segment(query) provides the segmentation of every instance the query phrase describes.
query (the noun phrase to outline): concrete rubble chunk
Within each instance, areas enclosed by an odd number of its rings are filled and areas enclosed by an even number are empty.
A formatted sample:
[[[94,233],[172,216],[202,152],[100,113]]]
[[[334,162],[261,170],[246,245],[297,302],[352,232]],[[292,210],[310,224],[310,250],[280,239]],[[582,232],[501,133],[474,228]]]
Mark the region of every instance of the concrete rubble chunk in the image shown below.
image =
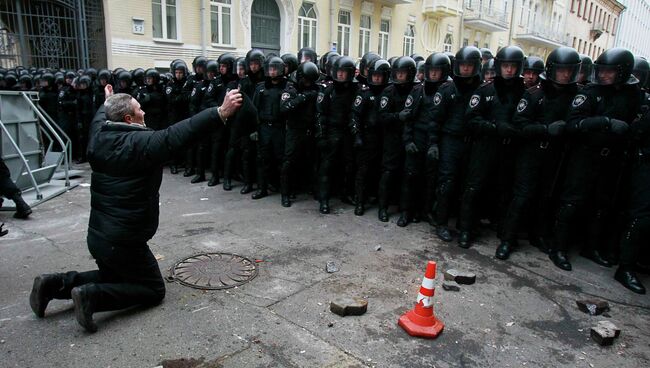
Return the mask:
[[[442,286],[444,290],[449,291],[460,291],[460,287],[459,287],[456,285],[445,283],[443,283]]]
[[[364,315],[367,311],[368,303],[366,300],[359,298],[354,298],[343,297],[330,302],[330,311],[336,314],[341,316],[354,315]]]
[[[476,280],[476,275],[473,273],[459,270],[455,269],[450,269],[444,272],[444,281],[454,281],[459,284],[463,284],[468,285],[474,284]]]
[[[608,346],[613,344],[614,339],[620,335],[621,330],[617,327],[610,321],[599,321],[597,325],[591,328],[590,332],[592,339],[602,346]]]
[[[328,261],[326,264],[326,271],[329,273],[339,272],[339,268],[337,265],[334,261]]]
[[[599,315],[609,310],[609,305],[607,301],[592,299],[585,300],[577,300],[576,303],[578,307],[582,312],[587,313],[591,315]]]

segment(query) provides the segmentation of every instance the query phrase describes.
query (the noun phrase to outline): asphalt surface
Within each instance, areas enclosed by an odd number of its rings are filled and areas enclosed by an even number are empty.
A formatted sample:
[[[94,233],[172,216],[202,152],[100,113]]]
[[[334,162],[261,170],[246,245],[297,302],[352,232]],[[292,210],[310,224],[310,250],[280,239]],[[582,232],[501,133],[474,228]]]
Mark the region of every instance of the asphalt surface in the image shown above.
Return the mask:
[[[631,293],[613,280],[614,271],[573,255],[573,272],[564,272],[554,267],[544,255],[524,242],[506,263],[493,258],[497,240],[490,234],[469,250],[439,242],[426,222],[398,228],[395,213],[388,224],[377,221],[375,207],[361,217],[354,216],[352,207],[333,200],[331,215],[319,215],[316,202],[302,194],[290,209],[281,207],[278,194],[256,201],[239,194],[239,184],[230,192],[200,184],[190,185],[188,178],[166,172],[161,191],[160,229],[149,244],[164,273],[180,259],[201,252],[232,252],[258,261],[259,275],[246,285],[227,290],[203,291],[168,282],[165,302],[159,307],[95,314],[100,331],[88,335],[75,321],[71,301],[51,301],[44,319],[35,318],[27,301],[34,277],[42,273],[94,269],[85,241],[90,202],[89,185],[83,185],[36,207],[29,221],[14,220],[9,212],[0,212],[0,219],[10,231],[0,242],[0,367],[435,367],[650,367],[650,296]],[[428,259],[437,262],[435,313],[446,327],[435,341],[410,337],[396,324],[400,315],[413,307]],[[364,315],[341,317],[329,312],[329,302],[342,296],[367,298],[369,311]],[[442,290],[442,272],[450,267],[477,273],[477,282],[456,292]],[[610,320],[623,331],[610,347],[599,347],[590,337],[590,328],[601,320]],[[610,303],[609,316],[591,316],[578,310],[576,299],[600,298]],[[327,261],[334,261],[340,270],[332,274],[325,271]],[[650,277],[642,276],[646,286],[650,286]],[[81,181],[89,182],[88,170]]]

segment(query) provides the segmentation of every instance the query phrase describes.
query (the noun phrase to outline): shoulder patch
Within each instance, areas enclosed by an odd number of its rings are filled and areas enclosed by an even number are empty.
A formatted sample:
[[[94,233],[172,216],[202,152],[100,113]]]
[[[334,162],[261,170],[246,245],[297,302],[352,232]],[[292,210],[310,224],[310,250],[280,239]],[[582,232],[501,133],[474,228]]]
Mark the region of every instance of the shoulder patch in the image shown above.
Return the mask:
[[[479,105],[480,100],[480,96],[476,95],[472,95],[470,99],[469,104],[470,108],[474,108]]]
[[[406,100],[405,103],[405,107],[410,107],[412,105],[413,101],[413,97],[410,95],[409,95]]]
[[[208,88],[207,92],[211,92],[213,88],[214,85],[211,83]]]
[[[171,94],[172,90],[172,87],[167,87],[166,89],[166,93],[167,95]]]
[[[578,107],[583,104],[586,100],[587,98],[586,96],[582,94],[577,94],[579,95],[576,95],[572,103],[572,107]]]
[[[381,108],[385,108],[387,106],[388,102],[388,97],[384,96],[383,96],[380,101],[380,106]]]
[[[196,93],[196,88],[193,88],[191,94],[191,96],[194,96]]]
[[[324,93],[322,92],[321,91],[318,95],[317,99],[317,103],[321,103],[323,101],[324,97]]]
[[[437,91],[433,98],[434,105],[439,105],[442,99],[442,95],[438,92]]]
[[[518,104],[517,107],[517,112],[521,113],[522,112],[525,110],[528,104],[528,102],[527,100],[522,98]]]
[[[361,105],[362,101],[362,97],[358,95],[358,97],[357,95],[354,102],[354,106],[358,107],[359,106]]]
[[[59,92],[59,97],[62,98],[65,96],[65,91],[63,90]]]
[[[288,92],[284,92],[281,96],[281,101],[287,101],[285,100],[289,99],[290,95]]]

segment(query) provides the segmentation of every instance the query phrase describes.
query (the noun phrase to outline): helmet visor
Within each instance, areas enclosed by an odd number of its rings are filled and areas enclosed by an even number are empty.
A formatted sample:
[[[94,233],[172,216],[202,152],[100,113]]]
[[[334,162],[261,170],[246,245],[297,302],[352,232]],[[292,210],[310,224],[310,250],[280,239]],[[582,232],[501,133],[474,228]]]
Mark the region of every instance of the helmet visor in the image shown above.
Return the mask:
[[[460,60],[458,59],[453,62],[454,70],[454,75],[458,77],[473,77],[479,75],[480,69],[480,59],[474,60]]]
[[[545,75],[546,79],[550,80],[555,83],[563,85],[572,84],[577,83],[580,70],[580,64],[553,64],[547,68]]]

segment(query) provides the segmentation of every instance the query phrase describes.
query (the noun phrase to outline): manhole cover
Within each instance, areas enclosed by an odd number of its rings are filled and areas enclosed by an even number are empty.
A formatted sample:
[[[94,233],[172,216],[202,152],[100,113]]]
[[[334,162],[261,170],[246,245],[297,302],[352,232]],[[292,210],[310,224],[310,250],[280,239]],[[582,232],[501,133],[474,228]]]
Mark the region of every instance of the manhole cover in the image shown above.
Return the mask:
[[[176,281],[183,285],[193,288],[211,290],[232,288],[246,283],[256,277],[258,272],[255,263],[244,257],[235,254],[227,253],[203,253],[183,259],[176,263],[170,270],[169,281]]]

